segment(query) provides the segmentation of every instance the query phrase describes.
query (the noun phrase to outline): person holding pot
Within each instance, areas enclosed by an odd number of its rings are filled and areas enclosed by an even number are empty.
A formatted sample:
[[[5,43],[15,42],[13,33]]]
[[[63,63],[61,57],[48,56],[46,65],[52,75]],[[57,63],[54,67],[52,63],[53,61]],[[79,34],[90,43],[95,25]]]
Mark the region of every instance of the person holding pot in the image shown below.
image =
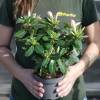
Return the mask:
[[[85,27],[85,33],[87,34],[89,43],[85,51],[77,64],[70,66],[70,70],[69,71],[65,76],[63,80],[59,83],[58,82],[57,92],[59,97],[61,97],[57,100],[84,100],[84,99],[86,95],[84,87],[84,82],[83,77],[82,75],[87,68],[91,65],[98,56],[99,54],[99,49],[100,43],[99,39],[100,35],[100,29],[95,7],[93,0],[0,0],[0,61],[2,64],[13,76],[14,77],[12,81],[11,94],[10,100],[38,100],[35,96],[43,97],[43,94],[45,91],[42,83],[37,81],[33,78],[33,73],[35,72],[31,69],[34,65],[30,59],[25,58],[25,57],[21,51],[17,49],[15,56],[15,57],[12,55],[10,47],[11,40],[15,30],[19,27],[16,26],[16,19],[21,16],[31,14],[34,12],[42,16],[42,17],[46,17],[46,13],[51,10],[54,14],[58,11],[70,12],[76,14],[77,16],[77,21],[81,22],[82,26]],[[20,43],[17,47],[22,45]]]

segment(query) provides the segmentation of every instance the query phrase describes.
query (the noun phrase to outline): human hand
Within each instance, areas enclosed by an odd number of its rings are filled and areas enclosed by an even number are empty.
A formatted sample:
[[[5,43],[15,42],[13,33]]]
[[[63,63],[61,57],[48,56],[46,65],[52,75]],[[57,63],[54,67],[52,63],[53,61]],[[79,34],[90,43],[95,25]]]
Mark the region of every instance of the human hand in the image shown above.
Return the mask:
[[[18,80],[20,80],[30,93],[38,98],[41,98],[42,97],[44,92],[43,85],[41,82],[36,81],[33,77],[33,73],[32,69],[26,69],[22,68],[18,74],[17,77]]]
[[[82,67],[80,63],[79,63],[77,64],[76,64],[72,66],[69,67],[69,70],[62,81],[58,83],[57,92],[60,97],[63,97],[68,95],[73,87],[74,84],[77,78],[82,74],[81,70],[81,66]]]

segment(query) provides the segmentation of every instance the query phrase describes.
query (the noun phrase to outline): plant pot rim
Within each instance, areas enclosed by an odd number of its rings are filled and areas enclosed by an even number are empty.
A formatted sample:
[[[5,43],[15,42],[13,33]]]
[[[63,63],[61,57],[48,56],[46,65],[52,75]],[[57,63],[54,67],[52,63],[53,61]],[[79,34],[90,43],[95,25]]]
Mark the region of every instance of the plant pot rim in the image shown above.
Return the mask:
[[[41,82],[45,84],[46,83],[47,84],[51,84],[59,82],[58,81],[63,79],[64,77],[64,75],[61,76],[57,78],[52,78],[48,79],[42,78],[36,75],[32,76],[36,79],[37,79]]]

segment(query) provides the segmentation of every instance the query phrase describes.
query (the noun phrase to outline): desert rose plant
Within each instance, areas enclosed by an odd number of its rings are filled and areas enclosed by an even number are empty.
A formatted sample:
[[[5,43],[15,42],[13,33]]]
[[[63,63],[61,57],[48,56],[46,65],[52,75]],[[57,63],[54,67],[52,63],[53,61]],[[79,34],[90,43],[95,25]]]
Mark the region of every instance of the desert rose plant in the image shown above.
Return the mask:
[[[30,16],[25,16],[18,18],[17,23],[22,25],[21,26],[20,28],[16,33],[16,40],[22,43],[23,44],[22,49],[23,50],[26,57],[27,57],[31,56],[33,61],[35,62],[36,68],[36,74],[40,77],[46,79],[56,78],[66,74],[70,66],[74,64],[79,61],[79,56],[81,52],[82,48],[82,41],[84,37],[83,35],[84,28],[79,24],[81,23],[77,23],[73,20],[75,16],[74,14],[71,14],[63,12],[57,12],[55,15],[50,12],[49,10],[48,15],[48,17],[44,18],[41,17],[36,14],[34,14]],[[63,22],[58,18],[60,17],[68,17],[72,18],[71,23]]]

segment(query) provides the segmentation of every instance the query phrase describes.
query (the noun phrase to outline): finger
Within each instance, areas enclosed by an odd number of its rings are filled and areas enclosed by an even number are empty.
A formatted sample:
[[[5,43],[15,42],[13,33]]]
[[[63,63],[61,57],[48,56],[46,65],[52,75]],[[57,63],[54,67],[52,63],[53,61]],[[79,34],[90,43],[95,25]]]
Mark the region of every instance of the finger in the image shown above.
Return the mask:
[[[68,72],[65,76],[63,80],[58,83],[59,86],[65,83],[67,79],[68,80],[70,80],[68,79],[73,80],[74,77],[75,79],[76,73],[73,73],[73,66],[70,66],[70,68]],[[68,81],[67,81],[68,83],[70,82]]]
[[[36,90],[35,91],[39,92],[37,93],[42,93],[42,95],[45,91],[43,88],[35,86],[32,87]]]
[[[26,88],[33,94],[35,93],[36,95],[41,96],[42,96],[44,92],[43,88],[37,86],[31,82],[31,80],[26,83],[28,84],[25,84]]]
[[[43,95],[43,94],[37,91],[31,87],[27,88],[29,89],[30,93],[39,99],[44,96]]]
[[[58,89],[57,87],[58,91],[60,91],[69,85],[72,81],[72,79],[66,79],[62,80],[58,85]]]
[[[74,85],[74,81],[73,81],[68,85],[67,86],[62,92],[62,93],[59,94],[62,96],[62,97],[68,95],[72,89],[73,85]]]
[[[62,86],[66,81],[66,78],[63,79],[63,80],[58,83],[58,86]]]
[[[65,84],[67,85],[70,84],[70,83],[75,81],[74,77],[70,78],[67,76],[62,80],[62,81],[58,83],[59,88]]]
[[[27,85],[27,88],[33,95],[36,95],[40,97],[43,97],[43,93],[40,91],[40,89],[38,89],[38,87],[35,86],[33,87],[33,85],[30,83]],[[39,87],[40,88],[40,87]]]
[[[70,92],[72,88],[72,85],[69,85],[69,86],[59,93],[58,95],[61,97],[67,96]]]
[[[63,91],[67,86],[68,85],[64,84],[63,85],[57,88],[57,91],[58,93]]]
[[[30,83],[31,87],[36,91],[38,91],[38,92],[43,94],[45,92],[43,88],[44,87],[40,87],[43,85],[40,85],[41,83],[34,80],[34,81]]]
[[[43,87],[43,84],[42,83],[37,81],[34,79],[32,81],[33,86],[34,84],[37,85],[39,87]]]
[[[35,91],[34,89],[34,94],[40,97],[43,97],[43,93],[42,93],[38,91]]]
[[[67,74],[64,78],[65,79],[61,80],[58,84],[58,86],[62,86],[63,84],[67,83],[70,78],[69,79],[70,75],[68,73]]]

